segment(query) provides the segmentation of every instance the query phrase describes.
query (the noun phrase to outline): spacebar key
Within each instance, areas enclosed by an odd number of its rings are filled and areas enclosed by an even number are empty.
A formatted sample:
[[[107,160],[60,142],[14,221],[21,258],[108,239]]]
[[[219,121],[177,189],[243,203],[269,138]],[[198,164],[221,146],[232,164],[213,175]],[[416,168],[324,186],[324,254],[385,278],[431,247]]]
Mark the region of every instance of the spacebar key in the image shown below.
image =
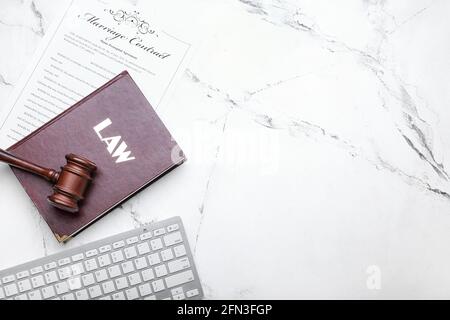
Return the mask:
[[[167,288],[169,288],[183,284],[194,280],[194,276],[192,270],[189,270],[184,272],[173,275],[165,278]]]

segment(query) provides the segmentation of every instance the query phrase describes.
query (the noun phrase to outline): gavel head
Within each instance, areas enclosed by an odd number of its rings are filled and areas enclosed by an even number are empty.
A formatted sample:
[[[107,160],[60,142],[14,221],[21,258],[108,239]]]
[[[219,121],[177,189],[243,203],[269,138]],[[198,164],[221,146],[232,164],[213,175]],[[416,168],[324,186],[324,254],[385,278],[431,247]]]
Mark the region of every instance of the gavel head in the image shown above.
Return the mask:
[[[62,168],[60,173],[55,172],[55,176],[54,180],[56,183],[53,188],[54,192],[53,195],[49,196],[48,200],[50,204],[62,210],[73,213],[78,212],[79,209],[78,202],[83,199],[87,188],[93,179],[93,175],[97,168],[95,164],[91,161],[82,157],[72,154],[66,155],[67,164]]]

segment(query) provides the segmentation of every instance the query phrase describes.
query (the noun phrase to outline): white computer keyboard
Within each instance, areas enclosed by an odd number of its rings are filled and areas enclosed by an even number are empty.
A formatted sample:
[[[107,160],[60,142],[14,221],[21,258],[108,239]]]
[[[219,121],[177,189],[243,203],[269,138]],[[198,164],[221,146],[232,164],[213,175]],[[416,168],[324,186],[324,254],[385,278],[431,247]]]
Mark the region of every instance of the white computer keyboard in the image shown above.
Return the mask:
[[[126,300],[143,299],[147,300],[162,299],[201,299],[203,293],[181,219],[176,217],[101,240],[5,270],[0,271],[0,299],[29,300],[75,300],[98,299]]]

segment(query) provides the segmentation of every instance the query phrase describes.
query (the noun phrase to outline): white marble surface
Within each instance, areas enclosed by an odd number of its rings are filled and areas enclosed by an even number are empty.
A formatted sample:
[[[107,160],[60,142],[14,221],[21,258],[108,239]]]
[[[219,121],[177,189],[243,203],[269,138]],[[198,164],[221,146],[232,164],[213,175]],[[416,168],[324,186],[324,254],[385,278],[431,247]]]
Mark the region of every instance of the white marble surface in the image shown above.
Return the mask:
[[[192,0],[192,10],[178,14],[209,16],[204,26],[208,31],[169,104],[158,112],[188,156],[188,162],[83,232],[65,246],[57,244],[49,230],[8,170],[1,169],[0,269],[139,226],[144,222],[180,215],[184,219],[207,298],[450,298],[450,77],[450,2],[443,0],[386,1],[368,0],[329,1],[257,0]],[[61,5],[58,0],[2,0],[0,14],[0,101],[6,100]],[[380,270],[381,288],[372,291],[366,284],[372,264]],[[164,12],[176,11],[176,1],[171,1]]]

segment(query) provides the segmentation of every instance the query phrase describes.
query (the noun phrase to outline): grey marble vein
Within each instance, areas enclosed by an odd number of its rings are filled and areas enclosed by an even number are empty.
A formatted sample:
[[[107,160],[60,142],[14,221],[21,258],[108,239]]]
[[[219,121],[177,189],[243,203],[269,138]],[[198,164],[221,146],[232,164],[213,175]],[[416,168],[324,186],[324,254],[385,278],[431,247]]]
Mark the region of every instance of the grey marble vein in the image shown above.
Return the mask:
[[[293,29],[310,34],[314,38],[318,40],[321,44],[331,52],[336,53],[347,53],[352,55],[376,77],[384,89],[384,94],[400,102],[403,109],[403,117],[397,117],[393,114],[398,127],[403,127],[399,131],[400,135],[404,138],[405,142],[418,157],[431,166],[438,176],[446,180],[449,178],[448,174],[442,163],[438,163],[435,158],[431,140],[432,132],[432,128],[421,116],[414,100],[403,79],[393,70],[385,66],[381,58],[361,49],[352,47],[344,42],[338,40],[332,36],[322,32],[320,26],[317,25],[312,18],[307,16],[302,9],[289,1],[283,1],[281,0],[274,4],[264,2],[265,6],[259,1],[242,1],[245,5],[253,7],[261,7],[265,9],[264,14],[262,18],[272,23],[281,24]],[[409,18],[405,20],[403,24],[418,16],[430,7],[431,5],[420,10]],[[387,102],[383,100],[383,107],[388,106]],[[260,12],[249,11],[254,14],[260,14]],[[394,108],[394,104],[387,108]]]
[[[210,186],[212,182],[214,174],[216,170],[217,165],[222,147],[221,141],[216,147],[213,161],[212,166],[209,172],[205,185],[202,198],[199,206],[200,220],[197,228],[194,246],[193,247],[193,253],[195,256],[197,248],[206,214],[206,210],[205,212],[208,197],[210,190]],[[226,132],[228,121],[231,111],[230,109],[223,119],[223,123],[221,131],[222,138]]]
[[[31,1],[31,9],[38,22],[38,29],[36,32],[36,34],[42,37],[45,33],[44,28],[44,19],[42,14],[38,9],[35,3],[35,1]]]
[[[23,28],[30,31],[35,35],[39,37],[43,37],[45,33],[44,26],[44,18],[42,14],[38,9],[35,3],[35,1],[31,1],[30,4],[30,9],[32,13],[36,23],[35,23],[37,27],[33,27],[33,23],[28,24],[30,23],[13,22],[5,21],[5,19],[0,19],[0,25],[10,28],[13,28],[18,29]],[[25,4],[22,1],[21,5]]]
[[[3,75],[0,74],[0,85],[7,86],[13,86],[13,84],[9,82],[5,79]]]
[[[201,86],[207,90],[207,96],[218,98],[229,104],[229,111],[227,112],[226,119],[231,110],[237,109],[248,113],[253,121],[266,128],[276,130],[287,130],[291,133],[300,133],[307,137],[315,139],[321,138],[347,151],[351,157],[358,157],[368,162],[378,169],[382,169],[395,174],[408,184],[416,186],[430,192],[447,200],[450,200],[447,192],[437,187],[433,186],[421,179],[405,173],[404,171],[385,160],[377,153],[375,158],[364,153],[361,149],[350,142],[333,133],[329,133],[326,129],[305,120],[293,119],[277,119],[269,115],[259,113],[246,107],[246,103],[259,93],[272,88],[301,76],[297,76],[286,80],[280,80],[252,92],[248,91],[244,102],[242,102],[232,97],[221,89],[202,81],[192,70],[187,70],[185,75],[193,82]],[[441,164],[436,163],[433,154],[430,149],[427,155],[423,154],[405,134],[398,128],[401,135],[408,145],[418,157],[427,163],[441,178],[448,179],[447,174]],[[428,148],[425,136],[413,123],[412,117],[408,117],[406,121],[414,132],[418,134],[422,144],[426,148]],[[206,198],[206,192],[204,197],[199,208],[202,216],[197,235],[196,246],[198,241],[200,228],[203,223],[203,217],[204,203]],[[416,107],[411,103],[410,99],[404,99],[407,103],[408,107],[418,116]],[[206,190],[208,190],[211,177],[210,175],[206,185]]]
[[[118,207],[126,212],[133,222],[136,228],[138,228],[144,226],[145,224],[142,219],[138,211],[139,199],[139,195],[137,195],[132,199],[131,199]]]

